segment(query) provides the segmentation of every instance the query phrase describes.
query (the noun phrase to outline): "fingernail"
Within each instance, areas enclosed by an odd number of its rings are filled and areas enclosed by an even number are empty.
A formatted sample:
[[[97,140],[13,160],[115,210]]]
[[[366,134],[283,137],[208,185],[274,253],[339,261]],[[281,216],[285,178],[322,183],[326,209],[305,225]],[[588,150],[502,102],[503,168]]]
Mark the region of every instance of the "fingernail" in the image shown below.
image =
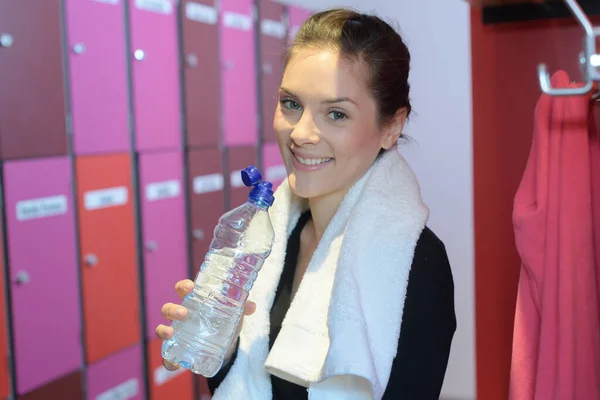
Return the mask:
[[[192,283],[187,283],[185,286],[185,290],[187,291],[191,291],[194,287],[194,284]]]
[[[176,311],[176,316],[180,317],[184,317],[185,313],[185,309],[183,308],[178,308]]]

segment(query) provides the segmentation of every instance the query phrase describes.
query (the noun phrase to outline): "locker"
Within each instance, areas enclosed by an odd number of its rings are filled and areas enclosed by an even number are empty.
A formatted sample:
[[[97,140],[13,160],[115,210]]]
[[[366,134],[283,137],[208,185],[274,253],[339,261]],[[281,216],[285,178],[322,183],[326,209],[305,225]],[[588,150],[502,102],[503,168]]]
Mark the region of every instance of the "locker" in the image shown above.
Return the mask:
[[[278,96],[278,89],[280,85],[283,72],[283,63],[286,40],[286,26],[284,16],[284,6],[271,0],[260,0],[259,10],[260,26],[260,38],[261,92],[262,138],[266,141],[275,141],[275,135],[273,129],[273,117],[276,109]]]
[[[148,373],[150,384],[150,400],[169,400],[173,399],[182,400],[190,400],[194,399],[194,390],[193,379],[195,375],[186,369],[182,368],[176,371],[169,371],[165,369],[162,363],[161,348],[163,342],[159,339],[154,339],[148,342]]]
[[[218,149],[191,150],[188,157],[189,185],[191,226],[192,268],[194,278],[197,273],[211,242],[213,231],[220,217],[225,211],[224,182],[221,153]]]
[[[130,9],[132,78],[134,111],[135,147],[138,151],[154,149],[178,149],[181,144],[181,113],[177,16],[177,0],[138,0],[129,2]]]
[[[206,378],[200,375],[198,375],[196,379],[197,379],[198,386],[199,390],[200,400],[211,400],[212,394],[208,385]]]
[[[181,300],[174,290],[174,285],[179,280],[189,278],[187,258],[185,211],[185,202],[183,186],[183,161],[182,154],[178,152],[154,153],[140,155],[140,182],[142,201],[141,207],[142,217],[142,236],[144,267],[146,320],[146,334],[149,339],[155,338],[155,329],[158,324],[166,322],[161,314],[161,306],[168,301],[179,303]]]
[[[84,394],[82,390],[82,374],[80,370],[63,377],[62,377],[44,386],[34,390],[24,395],[17,397],[20,400],[49,400],[53,399],[78,400],[84,400]]]
[[[220,26],[222,42],[220,47],[221,51],[223,114],[223,134],[225,146],[236,146],[256,143],[258,138],[257,126],[258,122],[257,98],[255,56],[255,52],[253,0],[221,0],[222,12]]]
[[[182,15],[182,42],[184,57],[185,108],[186,134],[188,147],[208,146],[217,147],[220,142],[220,112],[221,108],[219,47],[218,26],[218,10],[214,0],[204,0],[198,1],[183,0],[181,9]]]
[[[71,106],[74,154],[78,155],[113,152],[124,152],[129,150],[130,141],[128,116],[129,112],[127,71],[125,47],[124,8],[122,0],[98,1],[65,0],[66,9],[68,53],[70,77]]]
[[[131,160],[128,154],[77,157],[75,162],[77,189],[82,283],[83,287],[83,302],[86,345],[86,358],[89,364],[138,342],[141,338],[139,292],[137,265],[134,212],[134,200],[131,185]]]
[[[86,377],[87,377],[87,394],[89,399],[101,400],[106,399],[117,399],[140,400],[145,398],[143,375],[143,357],[141,345],[138,343],[109,356],[88,366]]]
[[[290,5],[288,8],[288,19],[289,23],[288,36],[290,41],[292,41],[296,35],[297,32],[306,19],[308,19],[312,14],[312,12],[304,8]]]
[[[80,368],[82,361],[79,284],[75,249],[76,243],[72,186],[72,177],[69,160],[66,156],[41,159],[11,161],[6,163],[4,168],[8,257],[11,293],[12,320],[16,383],[16,393],[22,394]]]
[[[0,245],[0,362],[4,365],[9,366],[8,331],[7,333],[8,325],[5,300],[6,292],[4,276],[4,267],[5,267],[3,259],[4,251],[3,246]],[[0,399],[4,399],[8,398],[11,392],[8,368],[2,368],[0,371]],[[0,243],[3,238],[3,234],[0,229]]]
[[[3,159],[10,159],[67,154],[67,141],[65,115],[65,93],[62,57],[61,18],[61,0],[56,0],[0,1],[0,76],[2,76],[2,87],[0,91],[0,129],[1,155]]]
[[[229,195],[229,202],[227,209],[232,209],[248,201],[248,196],[250,189],[244,185],[241,176],[241,171],[250,165],[254,165],[258,167],[257,160],[257,149],[253,146],[243,147],[229,148],[227,152],[228,168],[229,177],[227,186]]]
[[[263,173],[264,179],[272,183],[275,189],[281,182],[287,178],[287,172],[277,143],[272,142],[263,144],[262,152],[263,156]]]

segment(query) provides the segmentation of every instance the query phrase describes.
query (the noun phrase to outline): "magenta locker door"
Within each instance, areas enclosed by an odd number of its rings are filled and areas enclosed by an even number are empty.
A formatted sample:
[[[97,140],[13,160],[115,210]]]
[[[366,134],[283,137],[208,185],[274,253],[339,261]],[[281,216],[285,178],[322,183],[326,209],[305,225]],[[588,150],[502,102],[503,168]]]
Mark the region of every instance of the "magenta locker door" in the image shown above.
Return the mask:
[[[180,147],[181,139],[181,109],[179,75],[179,64],[177,14],[177,0],[130,0],[131,50],[135,131],[135,146],[138,151],[154,149],[176,149]]]
[[[140,344],[137,344],[113,354],[88,366],[87,373],[87,397],[94,400],[115,399],[140,400],[145,398],[143,375],[143,359],[142,348]]]
[[[96,1],[66,0],[67,42],[69,58],[71,100],[74,151],[76,155],[128,151],[130,142],[128,116],[127,70],[125,48],[124,0]]]
[[[258,121],[255,56],[254,21],[254,11],[253,0],[221,0],[221,6],[222,12],[220,21],[221,37],[221,53],[223,109],[223,135],[226,146],[233,146],[255,144],[258,139],[257,125]]]
[[[18,393],[22,394],[79,368],[82,362],[80,305],[77,267],[73,199],[70,163],[67,157],[7,162],[4,167],[9,271],[11,285],[16,388]]]
[[[183,161],[181,152],[145,154],[140,155],[140,182],[143,199],[141,208],[142,216],[142,237],[145,278],[145,300],[147,316],[147,339],[155,339],[155,329],[158,324],[166,322],[161,314],[161,306],[168,301],[178,303],[182,300],[175,294],[174,285],[179,280],[189,278],[186,249],[185,200],[183,188]]]
[[[285,47],[286,27],[283,12],[284,6],[272,0],[260,0],[259,14],[260,20],[260,38],[261,92],[262,138],[266,141],[275,141],[275,135],[273,129],[273,118],[277,106],[278,90],[281,81],[283,70],[283,55]]]
[[[271,142],[273,143],[265,143],[262,148],[263,162],[263,169],[264,179],[272,183],[275,189],[283,180],[287,179],[287,172],[281,156],[281,154],[277,143]]]
[[[300,27],[304,22],[307,19],[312,15],[312,12],[306,9],[297,6],[293,6],[289,5],[288,8],[288,37],[292,41]]]
[[[216,0],[182,0],[182,44],[184,55],[185,108],[187,147],[209,146],[216,147],[220,144],[220,73],[218,24],[218,11],[215,4]]]
[[[62,155],[67,153],[67,144],[64,79],[62,58],[61,17],[61,0],[1,0],[0,5],[0,123],[1,158],[6,159]]]

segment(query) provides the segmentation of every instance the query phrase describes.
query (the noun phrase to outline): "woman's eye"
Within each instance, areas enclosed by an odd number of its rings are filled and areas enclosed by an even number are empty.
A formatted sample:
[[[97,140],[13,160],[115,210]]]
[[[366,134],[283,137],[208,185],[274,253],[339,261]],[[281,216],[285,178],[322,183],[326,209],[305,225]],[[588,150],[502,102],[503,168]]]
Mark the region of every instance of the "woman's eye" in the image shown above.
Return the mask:
[[[300,105],[295,101],[287,99],[283,100],[282,99],[281,104],[286,108],[292,110],[296,110],[300,109]]]
[[[344,113],[340,111],[331,111],[328,115],[334,120],[339,121],[343,120],[347,118],[347,115]]]

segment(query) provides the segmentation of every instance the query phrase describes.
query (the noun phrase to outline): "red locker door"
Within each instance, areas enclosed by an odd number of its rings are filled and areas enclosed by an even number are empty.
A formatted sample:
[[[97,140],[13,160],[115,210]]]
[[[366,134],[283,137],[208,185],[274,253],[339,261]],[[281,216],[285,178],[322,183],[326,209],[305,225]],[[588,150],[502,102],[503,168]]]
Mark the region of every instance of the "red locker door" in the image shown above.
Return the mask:
[[[221,215],[225,212],[224,181],[221,157],[221,152],[217,149],[190,150],[188,159],[190,205],[192,238],[191,238],[193,257],[193,276],[196,275],[209,247],[214,229]]]
[[[65,105],[65,95],[62,56],[61,17],[61,0],[30,0],[8,1],[0,1],[0,74],[2,82],[0,92],[0,137],[2,158],[7,159],[66,154],[67,148]]]
[[[131,161],[128,154],[80,157],[76,159],[76,174],[81,255],[81,264],[83,287],[83,299],[87,362],[91,363],[140,341],[141,337],[139,292],[136,254],[135,227],[133,197],[131,185]]]
[[[19,397],[16,399],[25,400],[52,400],[56,399],[73,400],[84,400],[84,395],[82,389],[82,375],[80,371],[78,371],[59,379]]]
[[[161,348],[163,342],[159,339],[152,339],[148,344],[149,363],[148,364],[148,374],[150,382],[150,400],[169,400],[173,399],[182,400],[192,400],[194,397],[194,390],[193,379],[195,375],[186,369],[182,368],[176,371],[169,371],[165,369],[162,363]]]
[[[219,144],[220,120],[220,82],[218,20],[218,12],[214,0],[182,0],[182,19],[183,48],[184,56],[185,106],[186,133],[188,147],[209,146],[215,147]]]
[[[277,105],[278,89],[280,85],[283,72],[283,56],[285,48],[286,28],[284,16],[284,6],[271,0],[260,0],[259,8],[260,28],[260,50],[261,104],[261,114],[262,136],[263,140],[268,141],[275,140],[275,135],[273,129],[273,117]]]
[[[7,367],[9,364],[8,339],[7,334],[8,323],[7,319],[5,299],[4,265],[3,258],[4,249],[0,245],[0,364],[3,368],[0,368],[0,399],[7,399],[10,393],[9,372]],[[3,234],[0,230],[0,242],[2,244]]]
[[[229,176],[227,189],[229,194],[229,202],[227,208],[228,210],[239,206],[248,201],[248,196],[250,189],[244,185],[241,176],[241,171],[251,165],[258,167],[257,160],[257,149],[253,146],[248,146],[246,147],[241,147],[229,148],[227,152],[227,159]]]

